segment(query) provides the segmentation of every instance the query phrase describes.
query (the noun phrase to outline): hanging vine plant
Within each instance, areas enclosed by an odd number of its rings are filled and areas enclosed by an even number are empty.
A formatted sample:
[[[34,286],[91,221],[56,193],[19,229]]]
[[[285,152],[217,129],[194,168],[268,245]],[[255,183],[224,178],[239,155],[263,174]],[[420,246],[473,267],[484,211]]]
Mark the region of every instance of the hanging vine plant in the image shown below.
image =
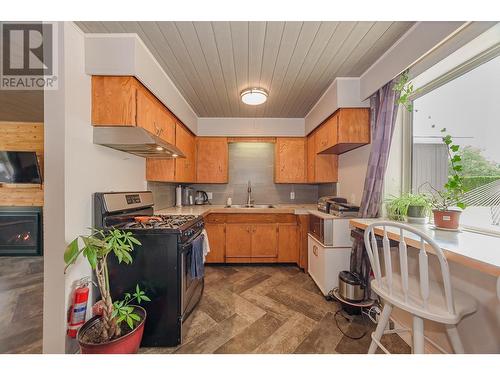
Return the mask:
[[[410,100],[410,96],[415,92],[414,87],[409,78],[409,70],[405,70],[400,76],[399,80],[394,87],[393,90],[399,92],[400,96],[398,100],[398,104],[404,106],[408,112],[413,112],[413,106]]]

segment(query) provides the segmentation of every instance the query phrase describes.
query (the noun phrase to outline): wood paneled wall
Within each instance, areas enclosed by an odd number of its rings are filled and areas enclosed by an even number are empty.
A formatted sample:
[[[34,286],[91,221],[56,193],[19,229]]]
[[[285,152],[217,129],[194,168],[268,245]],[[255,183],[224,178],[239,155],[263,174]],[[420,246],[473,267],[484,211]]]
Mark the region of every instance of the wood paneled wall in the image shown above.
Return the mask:
[[[0,121],[0,151],[35,151],[37,155],[42,175],[42,182],[44,173],[43,157],[44,153],[44,134],[43,123],[25,122],[4,122]],[[43,183],[41,186],[36,184],[0,184],[0,206],[43,206]]]

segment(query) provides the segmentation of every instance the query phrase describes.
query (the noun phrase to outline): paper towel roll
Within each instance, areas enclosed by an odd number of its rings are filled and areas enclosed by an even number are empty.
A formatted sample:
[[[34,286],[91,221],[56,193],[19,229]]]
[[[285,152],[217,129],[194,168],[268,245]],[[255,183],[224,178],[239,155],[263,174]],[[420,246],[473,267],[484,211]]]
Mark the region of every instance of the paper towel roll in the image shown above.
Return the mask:
[[[182,207],[182,188],[180,184],[177,188],[176,186],[176,207]]]

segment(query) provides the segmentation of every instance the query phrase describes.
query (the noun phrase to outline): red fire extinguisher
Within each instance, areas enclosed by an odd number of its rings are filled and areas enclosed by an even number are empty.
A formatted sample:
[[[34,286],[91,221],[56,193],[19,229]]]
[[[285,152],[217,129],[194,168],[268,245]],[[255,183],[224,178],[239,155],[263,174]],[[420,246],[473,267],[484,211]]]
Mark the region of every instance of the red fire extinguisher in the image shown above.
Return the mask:
[[[84,324],[86,315],[88,299],[89,295],[89,290],[90,278],[86,277],[81,279],[77,282],[76,287],[73,294],[72,302],[69,313],[68,318],[68,324],[67,335],[70,337],[75,338],[80,327]]]

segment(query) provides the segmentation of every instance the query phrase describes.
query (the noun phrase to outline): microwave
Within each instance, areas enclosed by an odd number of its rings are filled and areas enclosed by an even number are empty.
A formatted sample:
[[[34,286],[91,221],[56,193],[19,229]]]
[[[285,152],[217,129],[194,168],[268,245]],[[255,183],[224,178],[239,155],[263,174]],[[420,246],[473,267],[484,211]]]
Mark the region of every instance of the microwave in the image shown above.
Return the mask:
[[[310,214],[309,217],[309,233],[318,241],[325,246],[333,246],[333,223],[334,219],[330,218],[325,218],[318,215]]]

